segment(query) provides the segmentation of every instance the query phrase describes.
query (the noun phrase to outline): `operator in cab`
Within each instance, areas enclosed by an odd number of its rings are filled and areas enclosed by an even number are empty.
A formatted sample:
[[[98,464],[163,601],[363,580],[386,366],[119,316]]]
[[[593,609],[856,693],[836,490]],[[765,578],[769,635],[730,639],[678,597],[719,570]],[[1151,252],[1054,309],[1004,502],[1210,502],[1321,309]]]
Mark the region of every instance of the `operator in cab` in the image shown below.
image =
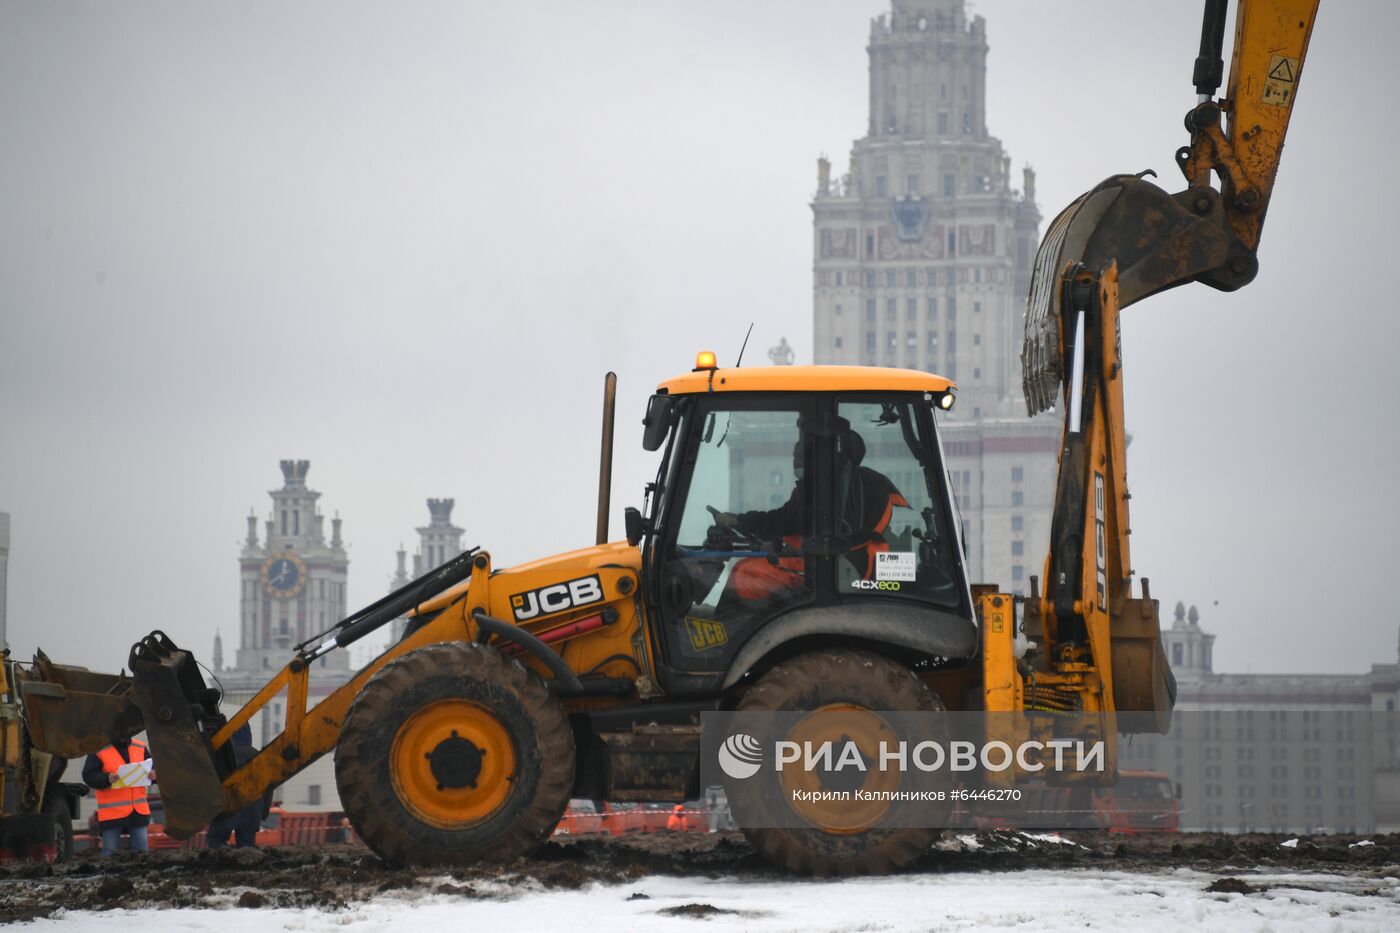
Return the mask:
[[[789,499],[775,510],[734,513],[713,511],[717,526],[735,531],[772,547],[769,558],[748,558],[735,564],[731,584],[736,595],[746,599],[759,599],[800,584],[803,571],[802,536],[808,524],[806,483],[804,475],[805,445],[800,439],[793,447],[793,469],[796,481]],[[884,537],[895,507],[909,507],[905,498],[885,475],[862,464],[867,450],[863,438],[849,426],[837,436],[837,526],[847,548],[845,556],[861,579],[873,579],[877,551],[889,550]]]

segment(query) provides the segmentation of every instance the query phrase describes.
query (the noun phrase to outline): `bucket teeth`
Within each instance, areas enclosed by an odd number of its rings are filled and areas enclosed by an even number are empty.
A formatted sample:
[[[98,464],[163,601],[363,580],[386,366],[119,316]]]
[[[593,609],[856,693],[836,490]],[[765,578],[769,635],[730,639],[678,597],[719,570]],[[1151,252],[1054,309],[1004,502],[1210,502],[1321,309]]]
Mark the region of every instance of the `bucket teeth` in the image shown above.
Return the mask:
[[[1063,375],[1062,337],[1060,332],[1058,298],[1060,275],[1066,262],[1062,257],[1067,234],[1088,194],[1079,198],[1057,216],[1048,229],[1036,255],[1024,326],[1023,350],[1021,355],[1023,386],[1029,416],[1034,416],[1051,408],[1056,404]]]

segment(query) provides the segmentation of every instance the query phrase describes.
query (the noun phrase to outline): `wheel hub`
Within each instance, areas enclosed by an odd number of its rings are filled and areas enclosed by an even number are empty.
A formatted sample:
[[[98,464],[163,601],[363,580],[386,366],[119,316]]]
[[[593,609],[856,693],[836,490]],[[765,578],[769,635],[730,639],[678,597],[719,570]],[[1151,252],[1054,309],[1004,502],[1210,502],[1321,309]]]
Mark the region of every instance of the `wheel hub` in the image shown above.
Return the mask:
[[[396,733],[389,755],[389,770],[396,795],[405,808],[422,822],[441,829],[456,830],[467,828],[491,818],[510,799],[516,781],[517,757],[509,728],[485,705],[465,699],[447,698],[426,704],[407,717]]]
[[[486,751],[467,739],[461,738],[455,729],[449,737],[443,740],[430,752],[426,753],[432,775],[437,782],[437,790],[466,788],[475,788],[480,775],[483,757]]]
[[[847,835],[861,832],[879,820],[892,805],[878,793],[899,789],[899,772],[878,770],[829,773],[788,769],[782,772],[780,783],[793,811],[816,828],[833,835]],[[786,738],[802,745],[817,747],[828,742],[843,748],[849,742],[855,743],[859,755],[868,765],[876,760],[880,741],[893,744],[899,739],[887,721],[870,710],[855,704],[838,703],[820,706],[794,725]],[[792,791],[854,791],[858,789],[877,792],[873,800],[804,800]]]

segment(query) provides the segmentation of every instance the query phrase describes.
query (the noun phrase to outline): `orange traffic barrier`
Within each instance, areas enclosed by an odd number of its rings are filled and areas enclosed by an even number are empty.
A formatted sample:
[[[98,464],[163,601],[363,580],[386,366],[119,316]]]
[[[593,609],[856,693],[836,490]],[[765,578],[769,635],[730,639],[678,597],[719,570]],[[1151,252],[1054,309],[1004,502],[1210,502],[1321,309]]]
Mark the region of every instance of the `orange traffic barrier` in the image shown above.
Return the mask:
[[[613,836],[634,833],[683,832],[709,832],[711,810],[703,808],[690,808],[670,806],[661,807],[632,804],[622,805],[600,802],[597,810],[568,808],[554,832],[561,835],[582,835],[599,834]]]

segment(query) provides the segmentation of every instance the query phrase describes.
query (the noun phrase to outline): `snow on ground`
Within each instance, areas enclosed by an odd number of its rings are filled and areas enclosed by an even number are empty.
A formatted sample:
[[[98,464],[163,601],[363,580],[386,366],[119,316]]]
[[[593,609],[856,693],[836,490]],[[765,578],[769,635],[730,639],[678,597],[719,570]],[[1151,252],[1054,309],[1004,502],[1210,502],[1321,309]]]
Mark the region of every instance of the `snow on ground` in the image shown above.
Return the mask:
[[[233,933],[256,930],[321,931],[439,930],[540,931],[563,929],[573,933],[643,929],[660,932],[705,930],[806,931],[998,930],[1033,927],[1038,931],[1090,929],[1228,931],[1262,930],[1319,933],[1336,930],[1400,931],[1400,879],[1325,874],[1237,872],[1236,876],[1265,891],[1251,894],[1211,894],[1204,889],[1221,876],[1182,869],[1160,873],[1034,870],[1017,872],[932,874],[833,881],[788,881],[693,878],[656,876],[621,885],[590,884],[572,892],[475,882],[475,897],[437,893],[391,892],[340,911],[237,908],[233,892],[225,909],[70,911],[22,928],[28,933],[75,930],[206,931]],[[687,905],[705,905],[716,910],[678,916],[664,912]]]

